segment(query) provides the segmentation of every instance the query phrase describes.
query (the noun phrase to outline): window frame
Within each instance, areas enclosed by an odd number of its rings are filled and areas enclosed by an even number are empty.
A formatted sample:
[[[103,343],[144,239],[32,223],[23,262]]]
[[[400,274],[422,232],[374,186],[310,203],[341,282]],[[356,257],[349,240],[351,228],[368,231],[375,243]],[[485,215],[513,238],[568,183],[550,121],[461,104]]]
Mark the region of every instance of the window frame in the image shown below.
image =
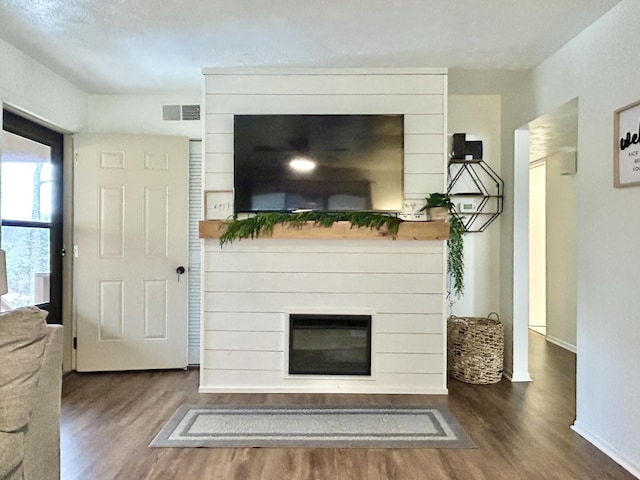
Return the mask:
[[[3,108],[3,120],[2,129],[8,132],[50,147],[51,151],[52,181],[52,209],[50,222],[30,221],[7,219],[1,218],[1,227],[47,228],[50,232],[50,302],[36,305],[49,312],[47,322],[53,324],[62,324],[62,290],[63,278],[62,274],[64,249],[63,248],[63,173],[64,135]]]

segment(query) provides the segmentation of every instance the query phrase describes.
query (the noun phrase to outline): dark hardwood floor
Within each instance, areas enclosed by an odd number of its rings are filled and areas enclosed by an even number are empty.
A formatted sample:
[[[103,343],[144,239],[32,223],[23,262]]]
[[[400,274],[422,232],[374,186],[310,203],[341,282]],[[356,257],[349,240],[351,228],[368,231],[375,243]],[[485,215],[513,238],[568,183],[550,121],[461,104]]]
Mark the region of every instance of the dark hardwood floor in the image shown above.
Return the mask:
[[[100,480],[105,479],[210,479],[241,480],[318,479],[324,480],[359,479],[373,480],[392,479],[496,479],[630,479],[634,477],[570,429],[575,413],[575,355],[546,342],[539,334],[530,333],[530,370],[535,382],[514,384],[505,380],[493,385],[469,385],[450,379],[448,396],[297,394],[197,394],[198,370],[86,374],[72,373],[64,377],[61,421],[62,479]],[[229,449],[184,448],[180,449],[148,448],[148,444],[176,409],[182,403],[341,404],[447,405],[479,447],[475,449],[320,449],[249,448]]]

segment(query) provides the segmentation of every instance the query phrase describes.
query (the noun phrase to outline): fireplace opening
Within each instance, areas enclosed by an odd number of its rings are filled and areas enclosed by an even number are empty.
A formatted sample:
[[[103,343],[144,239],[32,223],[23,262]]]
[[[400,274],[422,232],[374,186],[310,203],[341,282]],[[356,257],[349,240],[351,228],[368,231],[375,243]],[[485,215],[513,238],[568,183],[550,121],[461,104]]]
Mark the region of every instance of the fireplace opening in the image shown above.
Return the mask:
[[[352,375],[371,376],[371,315],[290,314],[289,319],[289,374],[336,375]]]

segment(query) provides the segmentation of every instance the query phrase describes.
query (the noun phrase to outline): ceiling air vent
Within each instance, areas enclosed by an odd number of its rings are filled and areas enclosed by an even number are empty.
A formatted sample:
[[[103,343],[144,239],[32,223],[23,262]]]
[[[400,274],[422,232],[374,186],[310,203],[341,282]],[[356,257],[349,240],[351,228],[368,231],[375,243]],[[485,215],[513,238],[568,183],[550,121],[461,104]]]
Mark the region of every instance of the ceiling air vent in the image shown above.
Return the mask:
[[[182,105],[182,120],[188,121],[189,120],[200,120],[200,105]]]
[[[181,121],[181,112],[180,105],[163,105],[162,109],[163,115],[163,121]]]
[[[162,117],[163,121],[185,121],[200,120],[200,105],[162,105]]]

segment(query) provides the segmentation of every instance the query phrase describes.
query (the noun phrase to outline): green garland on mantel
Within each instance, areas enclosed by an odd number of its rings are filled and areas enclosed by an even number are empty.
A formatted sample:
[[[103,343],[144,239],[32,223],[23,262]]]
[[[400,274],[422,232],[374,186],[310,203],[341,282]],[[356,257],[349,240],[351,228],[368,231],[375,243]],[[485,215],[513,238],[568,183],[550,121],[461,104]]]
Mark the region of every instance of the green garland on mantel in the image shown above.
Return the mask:
[[[395,216],[380,213],[362,212],[328,212],[307,211],[294,213],[280,212],[262,212],[244,219],[239,219],[235,216],[232,221],[224,222],[226,230],[219,238],[220,246],[238,239],[255,238],[262,236],[271,236],[275,225],[281,224],[296,228],[300,228],[309,222],[313,222],[316,226],[331,227],[335,222],[345,221],[350,223],[353,227],[363,228],[380,229],[385,226],[393,239],[397,236],[400,224],[403,220]]]

